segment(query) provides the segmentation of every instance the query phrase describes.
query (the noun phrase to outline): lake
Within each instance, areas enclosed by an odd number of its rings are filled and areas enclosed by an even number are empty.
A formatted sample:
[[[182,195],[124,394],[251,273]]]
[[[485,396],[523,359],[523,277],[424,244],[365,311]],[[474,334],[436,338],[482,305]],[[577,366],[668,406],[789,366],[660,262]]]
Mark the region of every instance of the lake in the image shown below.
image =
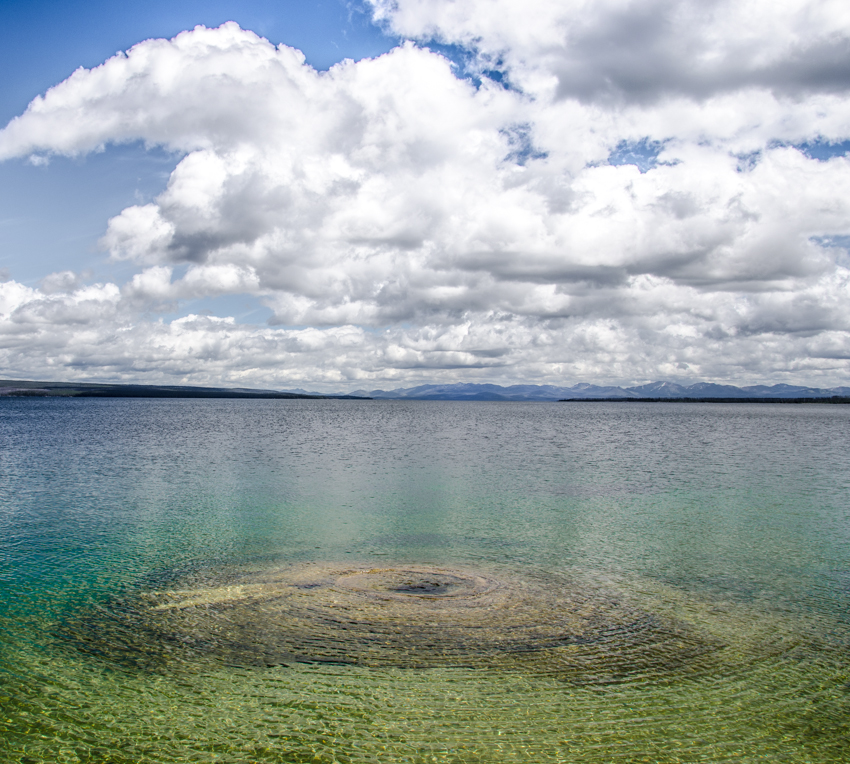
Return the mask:
[[[845,762],[850,741],[850,407],[833,405],[427,402],[423,401],[0,399],[0,762],[147,762]]]

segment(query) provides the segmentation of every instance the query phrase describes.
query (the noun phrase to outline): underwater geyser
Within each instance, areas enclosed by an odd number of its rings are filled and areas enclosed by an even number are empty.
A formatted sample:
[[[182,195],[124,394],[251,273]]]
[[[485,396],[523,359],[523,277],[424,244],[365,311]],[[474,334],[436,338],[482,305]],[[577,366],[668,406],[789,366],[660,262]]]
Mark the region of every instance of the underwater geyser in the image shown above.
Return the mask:
[[[681,669],[698,670],[723,646],[719,640],[688,625],[643,609],[625,594],[581,576],[562,576],[415,565],[377,567],[311,563],[259,571],[223,574],[160,591],[149,591],[110,605],[63,630],[88,651],[152,668],[196,665],[206,659],[237,666],[280,666],[295,662],[351,664],[373,667],[423,668],[446,667],[525,671],[556,675],[575,682],[608,683],[641,675],[646,679]]]

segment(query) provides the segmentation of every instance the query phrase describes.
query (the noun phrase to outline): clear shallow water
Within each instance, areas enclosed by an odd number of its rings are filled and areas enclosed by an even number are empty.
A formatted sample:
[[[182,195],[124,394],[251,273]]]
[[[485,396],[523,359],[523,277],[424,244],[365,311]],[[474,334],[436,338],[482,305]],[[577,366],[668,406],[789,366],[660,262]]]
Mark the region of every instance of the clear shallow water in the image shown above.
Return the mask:
[[[312,401],[3,400],[0,414],[0,761],[203,762],[845,761],[850,740],[850,409],[841,406],[673,404],[538,404]],[[452,596],[424,601],[410,594],[425,581]],[[374,582],[350,587],[338,576],[349,573]],[[477,581],[496,582],[481,599]]]

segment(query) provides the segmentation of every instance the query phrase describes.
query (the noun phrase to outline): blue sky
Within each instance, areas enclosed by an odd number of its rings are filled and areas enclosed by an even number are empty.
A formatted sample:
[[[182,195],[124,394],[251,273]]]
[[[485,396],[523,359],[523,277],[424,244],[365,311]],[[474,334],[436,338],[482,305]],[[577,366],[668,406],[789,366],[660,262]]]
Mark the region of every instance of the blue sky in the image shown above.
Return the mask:
[[[3,3],[0,164],[0,361],[7,377],[227,384],[343,390],[436,382],[639,383],[658,380],[847,385],[850,368],[850,176],[847,153],[850,148],[850,22],[836,0],[720,1],[504,0],[329,0],[325,2]]]
[[[276,43],[283,42],[301,49],[313,67],[324,70],[346,57],[357,59],[383,54],[397,42],[374,24],[365,7],[339,0],[320,2],[281,0],[274,2],[71,2],[36,0],[29,2],[2,2],[3,24],[0,28],[0,70],[11,74],[0,79],[0,122],[4,124],[25,110],[32,98],[60,82],[80,66],[91,68],[146,38],[170,37],[199,24],[214,28],[231,19]],[[178,157],[168,152],[146,150],[142,144],[107,148],[106,152],[79,159],[57,158],[49,167],[35,167],[23,160],[0,163],[0,268],[27,284],[34,284],[51,270],[60,270],[73,260],[77,269],[92,271],[92,276],[118,278],[130,272],[105,261],[97,245],[107,219],[139,199],[151,199],[163,189]]]

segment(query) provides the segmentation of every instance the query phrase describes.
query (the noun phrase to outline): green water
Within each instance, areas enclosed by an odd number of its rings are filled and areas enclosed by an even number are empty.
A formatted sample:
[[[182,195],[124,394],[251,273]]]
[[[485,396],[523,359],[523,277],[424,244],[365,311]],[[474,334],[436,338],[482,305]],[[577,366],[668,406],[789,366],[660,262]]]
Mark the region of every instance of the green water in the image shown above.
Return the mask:
[[[847,761],[850,736],[850,409],[841,406],[718,404],[538,404],[312,401],[2,400],[0,418],[0,762],[598,762]],[[288,583],[306,571],[454,571],[499,583],[502,599],[461,599],[463,624],[446,603],[348,594],[335,584],[298,591],[298,608],[243,593],[278,575]],[[588,622],[558,642],[570,607]],[[162,611],[151,606],[193,597],[217,602]],[[277,638],[291,648],[289,657],[266,659]],[[369,639],[386,640],[386,650],[362,647]]]

